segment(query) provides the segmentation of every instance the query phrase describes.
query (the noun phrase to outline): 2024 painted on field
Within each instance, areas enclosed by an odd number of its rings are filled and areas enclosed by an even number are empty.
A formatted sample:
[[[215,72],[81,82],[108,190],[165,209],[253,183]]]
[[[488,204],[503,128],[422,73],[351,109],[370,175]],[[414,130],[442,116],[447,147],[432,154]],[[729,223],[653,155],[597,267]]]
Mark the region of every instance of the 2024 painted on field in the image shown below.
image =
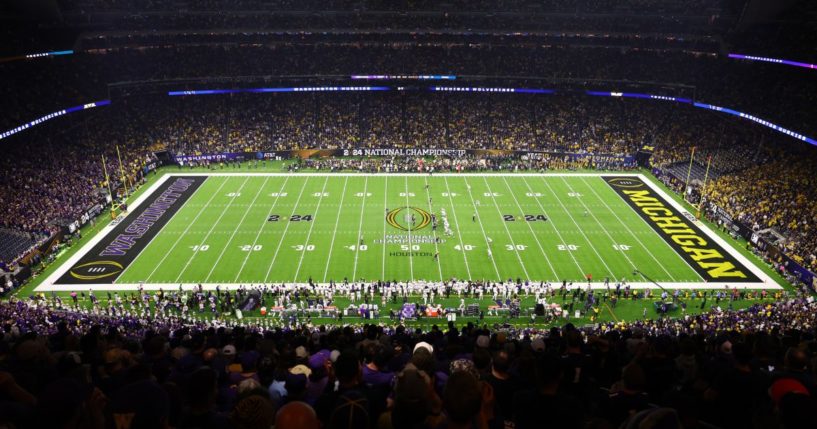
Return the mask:
[[[315,282],[388,279],[401,281],[462,279],[560,281],[586,282],[588,274],[595,281],[644,280],[634,274],[634,268],[657,282],[700,282],[701,278],[600,176],[584,175],[327,175],[241,175],[208,177],[115,282],[177,285],[181,283],[236,284]]]

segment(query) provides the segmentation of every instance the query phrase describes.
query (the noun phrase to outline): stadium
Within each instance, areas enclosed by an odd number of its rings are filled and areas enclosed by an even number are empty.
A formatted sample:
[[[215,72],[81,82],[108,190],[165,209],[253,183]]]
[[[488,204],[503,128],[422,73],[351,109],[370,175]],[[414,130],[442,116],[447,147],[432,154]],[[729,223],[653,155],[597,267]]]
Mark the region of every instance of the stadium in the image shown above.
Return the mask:
[[[661,0],[347,1],[15,0],[0,4],[0,112],[0,426],[12,428],[474,428],[817,428],[817,178],[817,3],[800,0]]]

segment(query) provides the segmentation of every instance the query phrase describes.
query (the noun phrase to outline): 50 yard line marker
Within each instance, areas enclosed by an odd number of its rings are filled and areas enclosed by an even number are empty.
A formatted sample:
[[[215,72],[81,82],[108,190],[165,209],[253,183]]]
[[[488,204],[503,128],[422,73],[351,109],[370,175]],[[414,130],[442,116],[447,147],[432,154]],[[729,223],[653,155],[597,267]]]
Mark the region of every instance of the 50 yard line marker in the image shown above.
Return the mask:
[[[263,220],[263,223],[259,229],[253,241],[251,249],[256,245],[262,233],[264,228],[269,222],[268,220],[277,203],[280,198],[283,191],[288,181],[291,176],[287,176],[284,181],[276,196],[274,201],[269,210],[266,216]],[[243,271],[252,252],[248,252],[244,259],[240,268],[234,280],[234,283],[237,283],[240,276]]]
[[[218,257],[215,262],[212,266],[205,279],[204,283],[209,283],[210,278],[214,270],[218,266],[221,259],[229,246],[232,242],[236,234],[245,220],[247,215],[257,200],[259,196],[268,182],[269,178],[265,178],[264,182],[262,184],[259,188],[253,199],[251,204],[248,206],[240,220],[236,226],[227,242],[222,249]],[[252,246],[249,251],[252,252]]]
[[[381,280],[385,280],[386,253],[387,243],[386,245],[387,226],[385,213],[389,212],[388,211],[388,175],[385,176],[384,191],[384,206],[383,229],[383,238],[382,257],[382,261]]]
[[[291,222],[289,219],[294,215],[297,209],[304,190],[306,186],[309,181],[309,177],[307,177],[303,184],[292,210],[291,214],[287,220],[284,230],[280,238],[274,254],[264,278],[263,282],[266,283],[270,273],[273,267],[279,253],[282,244],[286,235],[286,233]]]
[[[309,240],[315,224],[317,220],[313,219],[310,223],[309,230],[306,239],[304,243],[304,247],[297,267],[293,282],[297,282],[297,278],[301,268],[305,255],[307,251],[306,249],[309,244]],[[327,176],[324,183],[321,191],[321,195],[319,198],[318,203],[315,209],[315,217],[317,217],[319,210],[321,204],[324,198],[326,186],[329,180],[329,176]]]
[[[443,275],[441,267],[441,262],[439,256],[439,247],[437,241],[437,234],[435,229],[432,229],[432,234],[434,239],[434,243],[435,251],[438,255],[437,260],[437,264],[440,278],[440,282],[442,283],[444,282]],[[434,217],[429,185],[428,184],[428,179],[429,178],[425,177],[426,192],[428,199],[429,207],[429,211]]]
[[[410,277],[412,282],[414,281],[413,260],[412,251],[411,228],[412,224],[408,229],[408,249],[410,265]],[[410,213],[408,194],[408,175],[405,178],[405,190],[406,204],[407,212]]]
[[[358,231],[356,242],[354,264],[352,279],[353,283],[357,281],[356,274],[358,262],[359,255],[362,230],[363,217],[365,208],[368,181],[368,177],[366,177],[364,182],[364,186],[360,216],[359,226]]]
[[[249,179],[249,176],[247,176],[244,181],[239,188],[234,194],[231,198],[229,202],[224,208],[217,219],[212,225],[202,241],[198,245],[199,247],[205,244],[207,240],[210,236],[215,228],[216,225],[220,222],[224,215],[228,210],[231,205],[240,194],[240,192],[246,184]],[[174,283],[178,283],[180,279],[184,273],[189,267],[198,252],[197,250],[191,254],[182,270],[180,271],[178,275],[174,281]]]
[[[205,210],[216,195],[220,193],[222,188],[230,180],[229,179],[224,180],[215,192],[210,197],[207,204],[203,205],[191,222],[186,227],[183,233],[179,235],[179,236],[168,251],[163,255],[161,259],[154,267],[150,273],[145,279],[146,284],[153,275],[162,265],[169,255],[173,252],[180,241],[184,238],[191,227]],[[146,248],[139,254],[145,253]],[[165,228],[170,222],[169,220],[165,225]],[[204,182],[199,188],[200,189],[204,186]],[[161,233],[162,230],[158,231]]]
[[[336,219],[335,226],[332,234],[332,238],[330,243],[329,252],[326,263],[326,267],[323,278],[323,282],[326,283],[329,268],[334,244],[337,231],[339,224],[339,219],[343,206],[343,202],[345,197],[345,193],[348,181],[348,176],[345,176],[344,183],[340,203],[337,214]]]

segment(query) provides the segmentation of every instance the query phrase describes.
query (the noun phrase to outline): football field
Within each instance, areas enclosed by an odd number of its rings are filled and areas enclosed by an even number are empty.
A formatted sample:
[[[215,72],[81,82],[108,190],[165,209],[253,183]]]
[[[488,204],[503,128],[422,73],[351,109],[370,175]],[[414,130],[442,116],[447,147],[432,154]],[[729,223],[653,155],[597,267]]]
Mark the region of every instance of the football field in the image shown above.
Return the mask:
[[[467,279],[491,281],[571,282],[601,286],[606,278],[612,283],[626,281],[637,287],[695,287],[776,287],[768,277],[641,175],[559,174],[492,174],[228,173],[168,174],[130,205],[129,213],[106,227],[37,290],[167,288],[181,285],[230,288],[260,284],[389,280],[436,282]]]

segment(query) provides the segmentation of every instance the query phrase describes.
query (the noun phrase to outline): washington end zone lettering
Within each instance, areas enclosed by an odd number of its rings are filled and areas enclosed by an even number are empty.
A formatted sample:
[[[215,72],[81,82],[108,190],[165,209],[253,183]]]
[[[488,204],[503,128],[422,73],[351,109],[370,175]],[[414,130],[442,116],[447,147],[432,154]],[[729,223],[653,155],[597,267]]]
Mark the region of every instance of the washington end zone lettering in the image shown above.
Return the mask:
[[[58,280],[56,284],[113,283],[158,232],[206,179],[204,176],[170,178],[164,183],[145,201],[122,221],[102,240],[97,244]]]
[[[668,204],[639,178],[626,176],[613,177],[605,176],[604,180],[681,256],[708,282],[760,282],[754,274],[694,225],[676,209]]]

